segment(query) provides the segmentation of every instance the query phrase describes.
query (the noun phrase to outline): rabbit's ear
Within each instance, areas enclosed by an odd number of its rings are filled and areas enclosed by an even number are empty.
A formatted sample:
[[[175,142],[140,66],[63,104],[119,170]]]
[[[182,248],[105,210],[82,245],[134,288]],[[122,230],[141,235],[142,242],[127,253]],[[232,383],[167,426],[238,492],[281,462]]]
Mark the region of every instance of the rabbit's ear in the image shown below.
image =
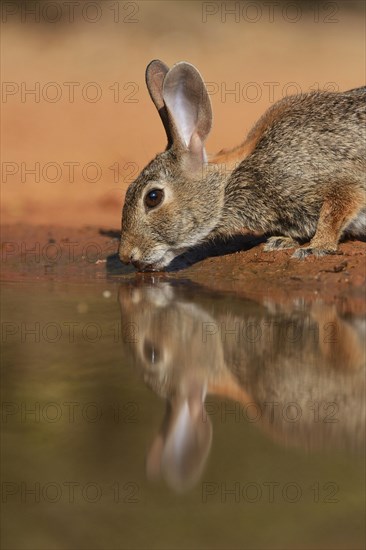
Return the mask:
[[[168,148],[172,145],[173,141],[170,125],[166,108],[163,97],[163,84],[165,77],[169,71],[169,67],[159,60],[152,60],[146,68],[145,76],[146,84],[151,98],[154,104],[157,109],[164,126],[167,136],[168,144]]]
[[[205,162],[206,158],[204,147],[204,143],[210,131],[212,122],[212,113],[210,100],[202,78],[197,69],[191,64],[184,62],[179,62],[170,69],[163,82],[163,98],[169,115],[170,127],[174,147],[190,153],[201,162]]]

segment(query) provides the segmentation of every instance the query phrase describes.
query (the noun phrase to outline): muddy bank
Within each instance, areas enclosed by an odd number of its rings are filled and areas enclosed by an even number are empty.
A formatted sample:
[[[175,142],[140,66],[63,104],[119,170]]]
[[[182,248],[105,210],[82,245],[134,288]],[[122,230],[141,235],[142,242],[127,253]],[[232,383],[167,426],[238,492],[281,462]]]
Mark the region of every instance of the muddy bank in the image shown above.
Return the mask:
[[[365,258],[366,242],[351,241],[340,244],[339,254],[317,259],[311,258],[301,261],[291,259],[291,251],[263,252],[263,239],[243,237],[234,242],[204,249],[181,258],[175,265],[173,271],[152,274],[146,273],[140,274],[131,266],[123,266],[117,257],[118,239],[118,229],[87,226],[78,229],[58,226],[31,226],[22,224],[3,226],[1,233],[2,263],[2,281],[70,280],[89,281],[112,279],[117,282],[136,277],[140,280],[175,279],[191,281],[218,291],[228,291],[259,299],[270,299],[276,302],[286,303],[298,299],[310,301],[320,300],[328,303],[335,302],[343,311],[366,312],[365,296],[366,268]]]

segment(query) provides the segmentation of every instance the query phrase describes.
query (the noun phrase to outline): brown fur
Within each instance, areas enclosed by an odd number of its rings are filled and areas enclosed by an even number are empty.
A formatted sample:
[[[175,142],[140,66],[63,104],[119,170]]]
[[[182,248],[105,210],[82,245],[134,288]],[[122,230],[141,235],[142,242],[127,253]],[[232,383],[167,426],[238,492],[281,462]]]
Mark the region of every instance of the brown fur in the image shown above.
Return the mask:
[[[250,131],[247,137],[243,143],[231,149],[223,149],[216,154],[209,157],[209,163],[218,165],[223,164],[229,168],[235,168],[248,156],[253,152],[259,140],[266,129],[274,122],[280,118],[282,114],[286,109],[286,103],[285,101],[280,105],[277,104],[268,110],[260,119]]]
[[[254,150],[257,139],[256,135],[253,140],[248,139],[242,144],[232,149],[224,149],[220,151],[216,154],[209,157],[209,163],[213,165],[219,165],[223,164],[228,168],[232,169],[238,166],[242,161],[246,157]]]
[[[360,191],[357,194],[352,187],[349,191],[346,187],[339,186],[330,190],[328,195],[324,199],[321,209],[317,228],[314,236],[311,241],[311,247],[301,249],[301,253],[305,254],[312,249],[331,253],[337,251],[337,245],[343,230],[348,224],[357,214],[360,208],[359,204],[364,204],[365,200],[364,194]]]

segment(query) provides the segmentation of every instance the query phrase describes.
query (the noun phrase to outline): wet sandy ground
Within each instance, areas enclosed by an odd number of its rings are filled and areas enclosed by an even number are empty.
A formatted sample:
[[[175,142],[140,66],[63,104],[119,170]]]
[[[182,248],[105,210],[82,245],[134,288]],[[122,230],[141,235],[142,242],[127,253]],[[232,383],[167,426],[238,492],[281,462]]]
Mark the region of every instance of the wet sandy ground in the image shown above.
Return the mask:
[[[196,250],[175,262],[171,271],[160,273],[139,273],[131,266],[124,266],[119,260],[117,254],[119,233],[117,229],[88,226],[77,229],[68,227],[46,226],[11,225],[2,228],[2,277],[4,281],[75,280],[88,282],[113,278],[115,281],[137,277],[141,282],[160,279],[187,279],[215,290],[230,291],[253,298],[268,298],[283,305],[297,298],[306,301],[321,300],[328,303],[335,302],[340,310],[356,313],[366,312],[365,296],[366,268],[365,258],[366,242],[350,241],[340,244],[338,254],[322,258],[309,258],[304,261],[291,259],[291,251],[263,252],[263,239],[247,236],[239,237],[234,241]]]

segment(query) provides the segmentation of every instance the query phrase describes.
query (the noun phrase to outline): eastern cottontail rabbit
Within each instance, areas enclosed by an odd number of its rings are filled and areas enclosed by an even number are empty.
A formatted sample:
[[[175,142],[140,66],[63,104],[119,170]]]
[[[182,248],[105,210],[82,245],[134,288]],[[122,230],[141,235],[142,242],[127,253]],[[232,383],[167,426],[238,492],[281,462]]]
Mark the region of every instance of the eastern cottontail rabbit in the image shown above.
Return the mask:
[[[143,170],[127,191],[123,210],[120,258],[127,263],[131,262],[141,269],[159,270],[187,249],[216,235],[233,235],[244,230],[271,235],[265,246],[266,250],[296,247],[293,257],[302,258],[312,254],[318,256],[336,252],[339,239],[344,234],[359,236],[366,233],[366,87],[340,93],[316,92],[283,98],[267,110],[251,131],[243,144],[230,151],[223,151],[208,159],[203,145],[211,129],[212,115],[209,97],[201,76],[194,66],[185,62],[176,63],[171,69],[156,59],[146,69],[147,88],[164,124],[168,141],[167,149],[155,157]],[[299,241],[311,243],[304,248],[299,248]]]

